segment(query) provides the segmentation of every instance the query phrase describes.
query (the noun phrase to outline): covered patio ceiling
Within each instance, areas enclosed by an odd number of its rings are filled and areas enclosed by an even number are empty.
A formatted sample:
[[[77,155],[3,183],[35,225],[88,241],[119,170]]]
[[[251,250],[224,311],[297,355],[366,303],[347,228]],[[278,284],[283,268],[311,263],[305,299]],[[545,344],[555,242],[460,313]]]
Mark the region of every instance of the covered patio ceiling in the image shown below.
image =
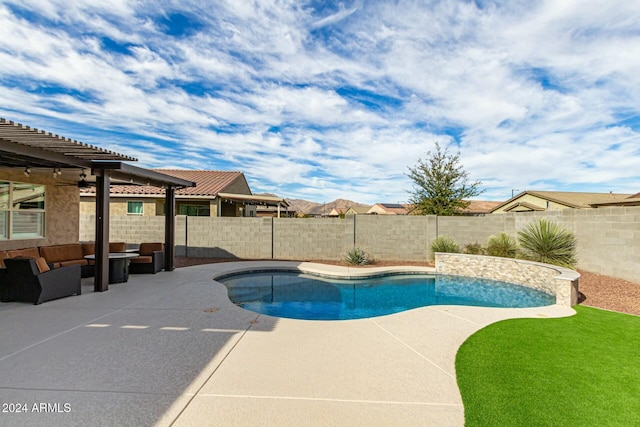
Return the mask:
[[[0,166],[24,170],[28,168],[33,173],[50,173],[55,169],[61,169],[60,181],[79,181],[83,179],[89,183],[96,183],[97,171],[110,170],[112,184],[121,183],[162,187],[172,186],[178,188],[195,186],[193,182],[139,167],[124,163],[124,161],[137,161],[136,158],[104,149],[65,137],[0,118]]]
[[[289,205],[287,201],[283,198],[277,196],[255,195],[240,194],[228,193],[218,193],[217,196],[224,200],[230,200],[239,202],[243,202],[255,204],[260,204],[268,206],[281,206],[288,207]]]
[[[20,169],[29,177],[32,173],[38,175],[51,174],[61,182],[76,183],[80,186],[93,184],[97,187],[96,206],[96,260],[95,291],[103,291],[108,289],[109,184],[151,185],[165,189],[167,207],[165,229],[165,269],[173,270],[174,243],[175,189],[196,186],[193,182],[128,164],[123,161],[138,161],[135,158],[83,143],[82,142],[0,118],[0,168]]]

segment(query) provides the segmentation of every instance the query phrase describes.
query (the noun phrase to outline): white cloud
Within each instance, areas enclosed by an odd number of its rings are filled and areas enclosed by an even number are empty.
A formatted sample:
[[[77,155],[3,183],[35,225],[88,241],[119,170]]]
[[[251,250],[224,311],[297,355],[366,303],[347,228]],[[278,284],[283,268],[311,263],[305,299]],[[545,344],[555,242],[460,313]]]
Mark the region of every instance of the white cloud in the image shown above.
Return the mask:
[[[345,5],[341,3],[339,5],[339,11],[323,18],[317,20],[311,24],[311,29],[319,29],[331,25],[335,24],[339,22],[348,17],[357,11],[361,6],[360,5],[347,9],[343,6]]]
[[[165,165],[242,170],[251,176],[251,186],[267,191],[273,187],[286,196],[322,200],[332,195],[367,202],[405,200],[410,186],[406,171],[437,142],[460,148],[462,161],[473,180],[480,179],[489,187],[485,197],[505,198],[513,188],[588,189],[640,187],[639,161],[640,123],[640,4],[618,1],[595,4],[589,1],[485,3],[449,1],[345,2],[315,10],[310,3],[294,1],[226,2],[173,1],[151,2],[49,1],[27,0],[0,4],[0,37],[11,42],[0,45],[0,115],[9,119],[23,118],[30,125],[80,122],[72,130],[93,139],[86,142],[127,153],[134,148],[142,166],[160,167]],[[180,12],[194,20],[193,30],[180,37],[166,35],[160,21]],[[126,48],[126,52],[109,51],[105,46],[105,37]]]

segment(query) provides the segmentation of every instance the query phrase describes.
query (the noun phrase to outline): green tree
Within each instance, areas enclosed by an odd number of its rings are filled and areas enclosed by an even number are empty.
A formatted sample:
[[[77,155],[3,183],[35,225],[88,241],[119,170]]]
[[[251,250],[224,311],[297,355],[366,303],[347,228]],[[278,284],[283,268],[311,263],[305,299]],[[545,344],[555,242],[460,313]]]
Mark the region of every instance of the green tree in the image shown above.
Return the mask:
[[[467,174],[460,163],[460,153],[451,155],[445,147],[444,151],[437,142],[435,153],[428,152],[426,160],[419,159],[415,167],[409,167],[409,177],[414,181],[414,187],[410,194],[410,202],[416,207],[414,213],[422,215],[435,215],[448,216],[460,214],[470,203],[464,200],[476,196],[485,191],[480,189],[481,181],[469,183]]]

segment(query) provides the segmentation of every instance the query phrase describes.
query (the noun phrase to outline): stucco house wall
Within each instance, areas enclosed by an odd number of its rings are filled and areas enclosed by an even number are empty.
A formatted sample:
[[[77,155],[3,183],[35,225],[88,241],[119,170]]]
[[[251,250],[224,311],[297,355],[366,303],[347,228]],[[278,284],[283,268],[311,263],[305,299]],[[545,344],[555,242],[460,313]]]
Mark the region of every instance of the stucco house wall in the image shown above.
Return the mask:
[[[45,184],[45,237],[33,239],[0,240],[0,250],[16,249],[37,246],[72,243],[78,242],[80,217],[79,202],[79,190],[76,185],[64,183],[52,178],[49,174],[39,174],[32,172],[28,178],[20,171],[0,168],[0,180],[26,183]]]
[[[138,216],[140,215],[127,213],[127,203],[130,201],[139,201],[143,202],[143,211],[142,216],[163,216],[165,199],[164,195],[152,194],[117,194],[112,192],[110,200],[110,215],[115,216],[123,215]],[[240,209],[249,210],[240,203],[234,203],[233,206],[225,206],[223,201],[214,194],[208,195],[204,193],[200,195],[182,195],[178,192],[176,196],[176,202],[177,214],[181,213],[179,208],[181,204],[204,205],[209,204],[210,216],[214,217],[221,216],[228,216],[232,217],[243,216],[251,216]],[[228,184],[223,187],[224,193],[242,194],[251,195],[252,193],[244,175],[240,174]],[[81,214],[91,215],[95,213],[95,196],[90,194],[82,194],[80,197],[80,210]]]
[[[110,215],[128,215],[127,211],[128,209],[128,201],[139,201],[143,203],[143,216],[155,216],[158,211],[158,202],[156,199],[148,198],[133,197],[121,198],[115,195],[110,198],[109,210],[110,208]],[[96,205],[95,201],[95,197],[82,196],[80,199],[80,210],[81,214],[95,214]],[[162,209],[162,204],[160,204],[160,209]]]
[[[225,187],[224,191],[225,193],[246,194],[251,194],[250,188],[246,180],[243,175],[235,179],[232,183]]]
[[[511,208],[519,203],[524,203],[535,206],[542,210],[560,210],[570,208],[569,206],[551,201],[529,194],[523,194],[522,196],[515,199],[507,205],[493,211],[493,213],[518,212],[522,212],[531,211],[531,209],[525,206],[519,206]]]

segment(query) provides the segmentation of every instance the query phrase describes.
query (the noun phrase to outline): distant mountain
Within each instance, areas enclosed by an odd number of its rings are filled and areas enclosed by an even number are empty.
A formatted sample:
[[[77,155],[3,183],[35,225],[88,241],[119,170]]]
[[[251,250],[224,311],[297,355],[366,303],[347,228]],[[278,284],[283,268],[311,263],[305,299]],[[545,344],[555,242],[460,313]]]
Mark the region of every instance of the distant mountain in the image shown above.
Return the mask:
[[[320,216],[327,215],[335,208],[343,211],[343,212],[353,206],[369,206],[349,200],[343,199],[337,199],[331,202],[321,203],[312,202],[300,199],[286,199],[290,206],[289,209],[301,213],[308,215]]]

